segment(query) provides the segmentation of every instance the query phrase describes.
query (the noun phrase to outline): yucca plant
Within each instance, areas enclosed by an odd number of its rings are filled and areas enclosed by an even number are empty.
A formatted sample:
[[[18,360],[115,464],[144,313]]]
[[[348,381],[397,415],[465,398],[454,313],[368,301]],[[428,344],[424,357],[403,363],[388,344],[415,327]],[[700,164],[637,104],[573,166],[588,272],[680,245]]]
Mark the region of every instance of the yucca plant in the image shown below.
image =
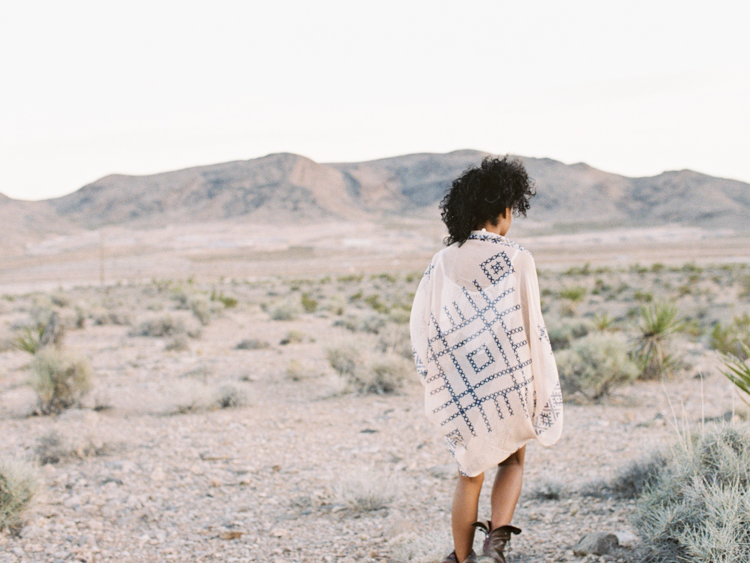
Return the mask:
[[[14,346],[18,349],[29,353],[33,355],[38,351],[41,346],[41,341],[45,328],[45,324],[40,323],[34,327],[26,327],[20,331],[13,341]]]
[[[738,395],[743,402],[750,406],[750,367],[742,359],[732,355],[723,355],[723,361],[726,371],[722,370],[720,372],[724,375],[736,386]],[[741,343],[746,358],[750,356],[750,348],[745,344]]]
[[[599,315],[595,315],[593,319],[593,324],[596,329],[600,331],[605,331],[611,329],[615,319],[611,317],[606,313]]]
[[[669,303],[662,302],[640,307],[640,312],[639,337],[633,355],[641,370],[641,379],[652,379],[666,375],[670,375],[677,362],[673,354],[669,353],[668,348],[669,336],[682,329],[682,322],[678,320],[678,311],[677,307]]]

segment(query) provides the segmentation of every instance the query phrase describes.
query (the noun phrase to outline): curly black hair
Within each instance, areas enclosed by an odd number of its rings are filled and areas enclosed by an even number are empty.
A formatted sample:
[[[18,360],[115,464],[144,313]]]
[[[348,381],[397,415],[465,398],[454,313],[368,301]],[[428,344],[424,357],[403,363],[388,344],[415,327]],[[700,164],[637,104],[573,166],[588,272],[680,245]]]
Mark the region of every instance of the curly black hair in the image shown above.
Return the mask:
[[[504,158],[486,157],[478,168],[473,166],[464,171],[461,176],[452,182],[452,186],[440,203],[441,217],[448,229],[449,235],[445,240],[446,246],[455,243],[464,244],[472,230],[476,230],[489,221],[493,224],[497,224],[498,217],[503,214],[507,208],[511,208],[515,216],[525,215],[529,208],[529,199],[535,195],[534,182],[529,177],[521,161],[506,155]]]

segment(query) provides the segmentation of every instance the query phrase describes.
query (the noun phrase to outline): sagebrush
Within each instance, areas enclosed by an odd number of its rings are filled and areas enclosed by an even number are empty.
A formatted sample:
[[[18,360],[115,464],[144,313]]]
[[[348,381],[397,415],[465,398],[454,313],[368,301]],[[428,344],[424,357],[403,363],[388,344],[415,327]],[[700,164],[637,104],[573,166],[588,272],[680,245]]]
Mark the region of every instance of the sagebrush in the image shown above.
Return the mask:
[[[22,524],[25,511],[31,502],[38,488],[38,479],[35,469],[29,464],[19,459],[4,458],[0,460],[0,530],[7,527],[15,527]]]
[[[42,414],[54,414],[79,404],[81,399],[92,387],[92,370],[87,359],[71,355],[54,348],[46,348],[39,351],[35,356],[30,366],[29,384],[38,396],[38,411]]]
[[[634,523],[643,539],[642,554],[638,560],[647,563],[732,563],[750,561],[750,453],[750,431],[747,425],[727,424],[707,429],[694,437],[685,437],[675,448],[661,471],[637,502]]]

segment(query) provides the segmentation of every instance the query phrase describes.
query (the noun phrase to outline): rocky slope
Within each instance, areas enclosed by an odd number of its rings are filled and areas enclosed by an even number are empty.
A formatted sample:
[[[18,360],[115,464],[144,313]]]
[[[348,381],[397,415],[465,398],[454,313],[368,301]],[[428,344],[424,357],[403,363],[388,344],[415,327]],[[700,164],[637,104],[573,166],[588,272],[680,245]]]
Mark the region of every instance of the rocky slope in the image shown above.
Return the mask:
[[[69,195],[37,204],[0,199],[0,214],[12,204],[25,204],[26,222],[48,221],[52,214],[85,228],[116,224],[151,227],[170,223],[216,221],[240,217],[251,222],[286,223],[294,221],[355,220],[386,215],[437,217],[437,204],[454,178],[469,166],[478,164],[487,153],[467,149],[444,154],[414,154],[358,163],[318,163],[299,155],[281,153],[250,160],[230,162],[144,176],[109,175]],[[652,177],[630,178],[598,170],[582,163],[567,165],[554,160],[521,157],[535,181],[539,192],[528,217],[545,224],[573,224],[584,227],[655,225],[678,222],[690,226],[744,228],[750,215],[750,185],[739,181],[716,178],[687,170],[668,172]],[[17,224],[20,220],[17,210],[7,213]],[[39,213],[38,219],[28,219],[28,213]],[[3,232],[8,230],[10,223],[3,222]]]

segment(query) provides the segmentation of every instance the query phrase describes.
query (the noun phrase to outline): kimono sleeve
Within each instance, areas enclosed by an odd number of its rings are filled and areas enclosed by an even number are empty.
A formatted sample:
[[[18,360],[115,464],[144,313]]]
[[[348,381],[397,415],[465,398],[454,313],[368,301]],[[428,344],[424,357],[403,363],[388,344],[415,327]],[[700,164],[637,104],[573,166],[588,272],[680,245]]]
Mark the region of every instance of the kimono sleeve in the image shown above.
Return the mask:
[[[410,317],[410,334],[415,365],[421,381],[424,385],[427,375],[428,341],[429,324],[431,313],[430,308],[432,288],[431,274],[433,267],[432,262],[421,280],[415,295]]]
[[[542,315],[537,275],[534,260],[530,253],[524,251],[517,257],[516,270],[519,275],[519,288],[524,327],[527,337],[530,350],[532,376],[534,380],[534,406],[532,414],[534,429],[540,442],[547,447],[558,440],[562,432],[563,412],[562,398],[557,367],[546,327]]]

